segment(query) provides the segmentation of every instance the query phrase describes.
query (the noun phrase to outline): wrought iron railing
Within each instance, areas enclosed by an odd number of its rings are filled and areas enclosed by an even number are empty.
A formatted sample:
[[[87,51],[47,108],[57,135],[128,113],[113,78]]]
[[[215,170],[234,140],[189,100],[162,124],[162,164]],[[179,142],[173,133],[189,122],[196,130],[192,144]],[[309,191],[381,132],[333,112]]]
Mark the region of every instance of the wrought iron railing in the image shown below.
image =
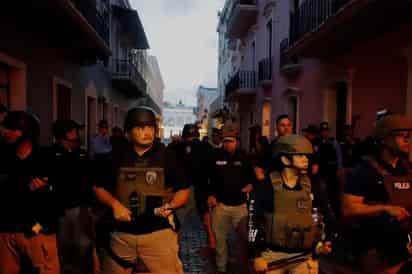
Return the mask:
[[[258,80],[261,81],[268,80],[272,80],[272,64],[273,66],[272,58],[270,57],[263,59],[258,63]]]
[[[306,34],[315,30],[328,19],[333,16],[345,5],[354,0],[306,0],[291,14],[290,19],[290,45],[294,44],[301,38]]]
[[[232,94],[238,90],[243,89],[252,89],[256,88],[256,72],[254,71],[239,71],[233,76],[226,86],[226,88],[225,93],[226,97],[230,97]]]
[[[233,0],[231,7],[229,11],[228,18],[230,18],[232,16],[235,9],[238,5],[256,5],[257,3],[257,1],[255,0]]]
[[[111,62],[111,69],[113,78],[117,79],[128,80],[133,81],[138,88],[143,92],[147,91],[146,90],[146,85],[147,85],[145,80],[140,73],[137,68],[132,62],[130,59],[113,59]]]

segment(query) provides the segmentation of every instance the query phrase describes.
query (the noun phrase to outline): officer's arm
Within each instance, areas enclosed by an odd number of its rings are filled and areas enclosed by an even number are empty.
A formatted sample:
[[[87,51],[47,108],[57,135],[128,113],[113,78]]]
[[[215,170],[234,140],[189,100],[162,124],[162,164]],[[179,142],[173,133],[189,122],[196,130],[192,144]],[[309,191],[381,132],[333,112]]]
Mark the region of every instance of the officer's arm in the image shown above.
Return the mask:
[[[369,217],[378,216],[383,214],[387,212],[387,206],[378,204],[368,204],[364,203],[364,197],[345,193],[343,199],[343,203],[342,210],[344,217],[358,217],[356,216],[365,217]]]
[[[187,189],[183,189],[176,192],[172,200],[169,204],[171,208],[176,209],[181,207],[185,205],[188,201],[190,194],[190,190],[188,187]]]
[[[110,208],[114,208],[114,206],[120,202],[116,199],[105,189],[101,187],[93,186],[93,190],[95,194],[98,201]]]

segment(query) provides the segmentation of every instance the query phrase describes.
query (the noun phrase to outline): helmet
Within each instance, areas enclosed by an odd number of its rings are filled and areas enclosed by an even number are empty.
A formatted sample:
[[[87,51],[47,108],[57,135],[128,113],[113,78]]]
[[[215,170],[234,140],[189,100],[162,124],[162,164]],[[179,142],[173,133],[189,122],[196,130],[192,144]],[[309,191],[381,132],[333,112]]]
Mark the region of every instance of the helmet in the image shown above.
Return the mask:
[[[412,122],[409,120],[404,116],[397,114],[393,114],[391,115],[385,116],[380,119],[376,123],[373,135],[377,140],[382,139],[390,135],[395,131],[402,131],[400,130],[408,131],[412,131]]]
[[[199,138],[200,136],[199,130],[197,126],[198,125],[192,124],[185,124],[183,129],[182,136],[184,138]]]
[[[21,130],[23,133],[23,138],[30,139],[28,140],[34,141],[38,136],[40,132],[40,125],[38,119],[34,116],[26,112],[22,111],[10,111],[3,120],[2,125],[4,128],[12,130]]]
[[[232,124],[225,124],[222,129],[222,135],[224,140],[227,139],[234,139],[238,138],[239,133],[239,129],[236,125]]]
[[[134,127],[139,126],[137,127],[144,126],[156,126],[156,118],[153,110],[147,107],[137,107],[129,110],[126,116],[124,126],[125,131],[129,131],[130,130]]]
[[[274,145],[273,150],[273,158],[286,154],[292,155],[295,154],[311,154],[313,153],[313,149],[312,145],[305,137],[298,135],[291,135],[289,136],[284,136],[280,137]]]

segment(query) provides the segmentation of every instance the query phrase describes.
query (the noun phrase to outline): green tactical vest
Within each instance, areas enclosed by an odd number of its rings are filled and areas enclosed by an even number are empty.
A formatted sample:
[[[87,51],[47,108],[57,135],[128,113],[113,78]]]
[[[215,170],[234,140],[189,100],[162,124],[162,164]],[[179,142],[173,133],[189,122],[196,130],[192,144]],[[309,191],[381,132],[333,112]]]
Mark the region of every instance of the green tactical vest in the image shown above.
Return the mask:
[[[270,174],[274,195],[274,208],[273,212],[265,212],[265,222],[266,242],[271,245],[286,249],[295,250],[304,250],[312,248],[314,241],[321,239],[321,232],[318,226],[313,223],[312,212],[312,204],[311,183],[309,177],[305,175],[300,178],[299,182],[303,190],[298,191],[294,190],[289,190],[285,188],[279,172],[274,172]]]
[[[121,167],[118,174],[115,196],[126,208],[131,208],[131,195],[135,203],[137,203],[137,212],[132,212],[136,217],[148,212],[153,212],[154,208],[158,207],[171,200],[173,196],[173,192],[171,188],[166,188],[164,177],[164,168],[135,167]]]

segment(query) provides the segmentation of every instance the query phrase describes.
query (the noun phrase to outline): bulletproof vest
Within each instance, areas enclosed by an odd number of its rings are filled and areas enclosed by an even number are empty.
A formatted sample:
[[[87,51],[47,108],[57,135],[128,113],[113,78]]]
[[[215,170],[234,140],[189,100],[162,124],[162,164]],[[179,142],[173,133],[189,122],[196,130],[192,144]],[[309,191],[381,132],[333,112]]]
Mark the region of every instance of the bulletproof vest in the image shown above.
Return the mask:
[[[378,242],[377,251],[381,259],[386,263],[390,265],[395,265],[410,258],[411,254],[406,245],[411,245],[412,220],[410,217],[409,219],[401,223],[390,221],[386,221],[380,225],[383,231],[385,238]],[[404,207],[406,209],[410,212],[412,211],[412,170],[410,164],[405,160],[401,160],[407,169],[407,174],[404,176],[395,176],[393,175],[373,158],[369,157],[363,157],[382,177],[382,181],[388,196],[387,204]]]
[[[171,188],[167,188],[165,184],[164,173],[164,168],[154,168],[142,166],[136,166],[134,167],[121,167],[118,174],[115,196],[123,205],[132,210],[132,220],[141,215],[147,213],[153,213],[154,208],[161,206],[165,203],[170,201],[173,196],[173,192]]]
[[[412,170],[409,163],[403,163],[407,170],[407,174],[404,176],[395,176],[391,174],[374,159],[369,157],[364,157],[371,165],[383,178],[383,183],[388,196],[388,204],[404,207],[406,209],[410,212],[412,212]],[[412,227],[409,223],[409,229],[412,229]]]
[[[312,200],[310,179],[306,175],[300,178],[299,182],[302,188],[301,190],[289,190],[285,188],[279,172],[274,172],[270,175],[274,194],[274,208],[273,212],[265,212],[265,224],[266,242],[271,245],[286,249],[297,250],[301,250],[310,249],[314,241],[321,238],[321,232],[319,226],[313,222],[312,213]]]

